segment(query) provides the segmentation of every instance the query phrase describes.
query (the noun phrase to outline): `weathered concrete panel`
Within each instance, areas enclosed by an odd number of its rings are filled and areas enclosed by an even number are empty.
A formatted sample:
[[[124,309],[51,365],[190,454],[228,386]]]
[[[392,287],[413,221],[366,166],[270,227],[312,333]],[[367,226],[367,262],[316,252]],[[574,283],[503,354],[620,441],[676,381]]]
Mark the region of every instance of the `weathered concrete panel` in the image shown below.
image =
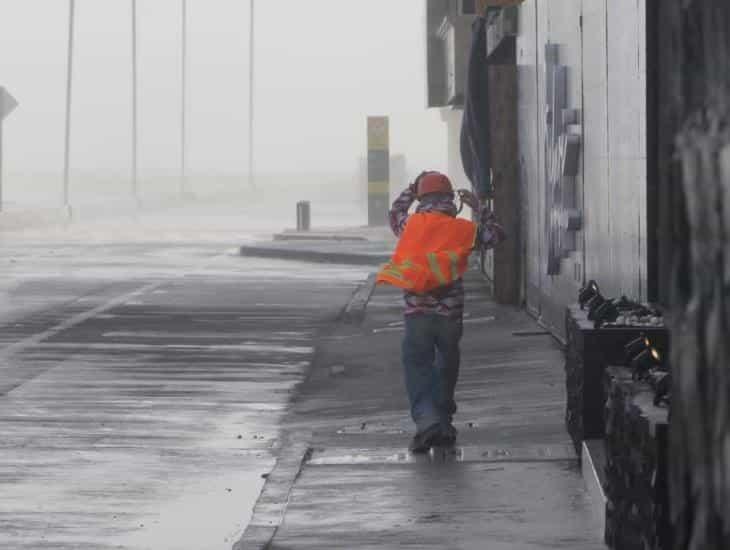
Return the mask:
[[[613,267],[610,277],[606,277],[606,283],[613,293],[624,293],[632,297],[643,298],[641,279],[646,277],[645,258],[640,252],[646,247],[639,244],[646,239],[645,220],[646,198],[646,152],[645,135],[646,105],[645,77],[639,75],[645,68],[640,60],[645,51],[644,2],[635,0],[615,0],[607,3],[607,43],[609,171],[610,199],[610,235],[612,247]]]
[[[520,154],[525,216],[526,291],[528,306],[560,333],[563,306],[575,300],[575,291],[586,278],[597,278],[606,294],[617,295],[624,293],[633,298],[646,299],[646,73],[645,0],[528,0],[521,6],[517,50],[520,79],[519,105],[520,127]],[[576,250],[562,261],[560,275],[548,277],[546,266],[547,237],[545,204],[546,180],[545,175],[546,97],[545,44],[559,45],[559,64],[568,68],[567,106],[581,112],[582,135],[580,169],[575,188],[576,205],[583,210],[583,230],[576,233]]]
[[[610,257],[611,251],[609,225],[609,199],[610,187],[608,183],[607,86],[606,67],[607,59],[606,36],[606,0],[583,0],[583,26],[584,38],[583,42],[584,148],[584,197],[585,275],[588,280],[597,279],[602,281],[612,262]]]
[[[540,267],[540,287],[543,298],[540,309],[540,314],[543,321],[557,332],[563,333],[563,306],[572,300],[580,284],[575,278],[576,262],[582,276],[582,235],[578,238],[579,247],[577,251],[562,261],[561,272],[559,276],[548,276],[547,271],[547,254],[548,246],[546,200],[546,153],[545,148],[547,124],[546,117],[546,98],[547,88],[545,50],[546,44],[557,44],[559,48],[559,63],[567,68],[567,105],[578,110],[582,110],[582,80],[581,59],[580,0],[565,0],[558,2],[547,0],[537,0],[538,22],[537,28],[538,74],[538,95],[540,102],[538,112],[540,163],[539,167],[540,219],[542,261]],[[582,179],[579,175],[575,182],[579,190],[582,188]]]

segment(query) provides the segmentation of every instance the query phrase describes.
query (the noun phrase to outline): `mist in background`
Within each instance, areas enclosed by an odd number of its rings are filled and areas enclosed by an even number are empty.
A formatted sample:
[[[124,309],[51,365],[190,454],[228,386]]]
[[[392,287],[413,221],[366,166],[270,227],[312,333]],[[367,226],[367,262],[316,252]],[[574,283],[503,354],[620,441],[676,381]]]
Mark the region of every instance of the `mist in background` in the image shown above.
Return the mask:
[[[353,212],[362,210],[361,160],[366,156],[366,116],[391,116],[391,153],[406,156],[406,179],[426,168],[445,169],[446,135],[438,112],[425,110],[424,2],[420,0],[370,0],[366,3],[343,0],[256,0],[255,164],[257,173],[257,194],[288,202],[309,198],[352,206]],[[6,120],[4,137],[5,201],[8,206],[60,204],[62,181],[68,4],[67,0],[0,0],[0,81],[17,99],[21,106]],[[190,190],[200,197],[248,193],[249,3],[241,0],[188,0],[188,170]],[[131,0],[77,0],[71,167],[71,202],[111,205],[131,199]],[[166,201],[179,187],[181,86],[181,0],[138,0],[139,112],[139,189],[144,200]],[[407,182],[393,181],[393,193]]]

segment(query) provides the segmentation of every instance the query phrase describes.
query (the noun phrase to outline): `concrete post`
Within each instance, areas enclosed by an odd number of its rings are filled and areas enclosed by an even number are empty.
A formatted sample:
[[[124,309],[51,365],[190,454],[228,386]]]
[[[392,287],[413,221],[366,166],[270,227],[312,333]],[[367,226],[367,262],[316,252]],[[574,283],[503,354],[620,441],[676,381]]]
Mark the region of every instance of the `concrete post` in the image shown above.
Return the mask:
[[[381,226],[387,224],[389,196],[390,192],[390,161],[389,138],[389,117],[368,117],[367,127],[368,133],[368,226]]]

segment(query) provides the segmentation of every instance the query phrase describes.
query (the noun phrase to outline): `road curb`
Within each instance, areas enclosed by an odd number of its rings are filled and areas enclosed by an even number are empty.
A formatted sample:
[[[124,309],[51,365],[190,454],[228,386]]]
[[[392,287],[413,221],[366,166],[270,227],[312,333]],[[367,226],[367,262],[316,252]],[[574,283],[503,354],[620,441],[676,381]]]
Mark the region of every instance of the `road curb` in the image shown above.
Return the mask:
[[[269,549],[284,519],[294,486],[313,453],[312,443],[313,435],[311,431],[291,430],[288,426],[294,404],[299,397],[298,390],[290,402],[290,408],[282,425],[282,434],[279,454],[274,468],[267,478],[261,493],[256,502],[251,519],[239,540],[233,545],[232,550],[265,550]],[[324,332],[333,330],[342,323],[360,323],[364,318],[368,304],[376,285],[376,274],[374,271],[355,291],[337,319]],[[319,342],[316,347],[309,372],[302,384],[306,384],[320,363],[321,348]]]
[[[365,316],[366,309],[369,302],[375,289],[376,283],[376,273],[371,273],[368,277],[366,281],[357,288],[344,310],[342,316],[342,321],[349,324],[357,324],[361,323]]]
[[[376,266],[380,265],[389,261],[390,256],[383,254],[371,254],[344,252],[326,252],[314,250],[308,250],[300,249],[296,250],[252,245],[244,245],[239,248],[239,254],[242,256],[307,262],[312,263],[327,263],[357,265]]]
[[[267,478],[261,493],[255,505],[252,517],[242,536],[233,546],[233,550],[267,550],[284,518],[293,487],[312,451],[309,445],[311,434],[301,434],[295,439],[286,433],[282,443],[282,451],[277,459],[276,465]]]

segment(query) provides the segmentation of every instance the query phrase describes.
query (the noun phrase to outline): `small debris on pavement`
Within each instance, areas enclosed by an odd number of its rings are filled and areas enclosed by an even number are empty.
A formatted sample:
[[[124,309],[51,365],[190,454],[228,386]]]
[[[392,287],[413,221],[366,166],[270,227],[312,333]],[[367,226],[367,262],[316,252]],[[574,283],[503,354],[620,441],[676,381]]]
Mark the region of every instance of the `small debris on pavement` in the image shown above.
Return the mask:
[[[342,365],[336,365],[330,367],[330,374],[331,376],[335,376],[340,375],[345,373],[345,367]]]
[[[372,333],[375,334],[386,332],[397,332],[402,331],[404,330],[404,326],[390,326],[388,327],[372,329]]]
[[[486,317],[472,318],[466,319],[465,318],[463,322],[466,324],[473,323],[486,322],[490,322],[495,320],[496,318],[493,316],[488,316]]]

